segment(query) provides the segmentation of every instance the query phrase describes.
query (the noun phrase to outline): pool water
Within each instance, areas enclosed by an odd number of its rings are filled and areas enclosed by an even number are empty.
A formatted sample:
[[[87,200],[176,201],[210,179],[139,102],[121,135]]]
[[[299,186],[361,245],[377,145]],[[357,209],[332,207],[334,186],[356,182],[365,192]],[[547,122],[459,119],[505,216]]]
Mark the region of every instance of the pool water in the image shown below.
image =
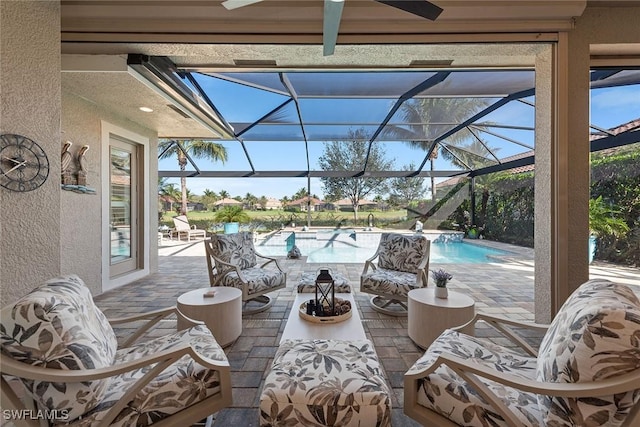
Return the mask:
[[[503,255],[507,252],[466,243],[437,243],[431,242],[430,263],[475,263],[500,262],[496,259],[489,259],[490,255]],[[375,253],[376,247],[366,247],[335,245],[329,243],[324,246],[315,248],[300,247],[302,255],[307,257],[307,263],[363,263]],[[285,246],[259,245],[255,248],[260,254],[268,256],[286,256],[287,252]]]

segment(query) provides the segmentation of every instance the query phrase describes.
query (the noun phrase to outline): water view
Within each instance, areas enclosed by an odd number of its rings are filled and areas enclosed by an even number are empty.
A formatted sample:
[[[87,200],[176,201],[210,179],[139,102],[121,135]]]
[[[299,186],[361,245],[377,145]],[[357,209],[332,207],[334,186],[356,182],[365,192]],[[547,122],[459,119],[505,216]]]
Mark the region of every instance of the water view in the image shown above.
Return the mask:
[[[352,246],[346,245],[342,242],[331,242],[316,240],[317,246],[299,245],[302,255],[307,257],[307,263],[363,263],[374,254],[377,246],[371,247]],[[475,245],[470,243],[459,242],[445,243],[437,243],[431,242],[430,263],[477,263],[500,262],[499,258],[493,257],[507,254],[507,252]],[[286,256],[287,250],[285,245],[257,245],[256,249],[260,254],[268,256]]]

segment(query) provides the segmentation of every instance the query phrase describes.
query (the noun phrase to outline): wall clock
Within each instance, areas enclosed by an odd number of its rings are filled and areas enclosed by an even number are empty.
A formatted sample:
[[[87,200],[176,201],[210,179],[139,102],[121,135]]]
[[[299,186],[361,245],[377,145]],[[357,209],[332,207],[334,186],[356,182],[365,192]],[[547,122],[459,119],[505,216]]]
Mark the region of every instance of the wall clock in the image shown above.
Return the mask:
[[[24,136],[12,134],[4,134],[0,136],[0,185],[3,187],[13,191],[22,192],[32,191],[41,186],[46,180],[49,174],[49,162],[45,151],[34,141]]]

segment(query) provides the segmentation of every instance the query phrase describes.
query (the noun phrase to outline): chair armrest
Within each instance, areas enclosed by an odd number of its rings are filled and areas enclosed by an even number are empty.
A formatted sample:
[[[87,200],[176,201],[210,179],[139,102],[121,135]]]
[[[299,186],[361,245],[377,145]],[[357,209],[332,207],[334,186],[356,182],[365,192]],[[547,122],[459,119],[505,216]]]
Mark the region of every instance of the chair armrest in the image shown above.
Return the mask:
[[[31,365],[14,360],[6,356],[2,356],[1,373],[26,379],[62,383],[73,383],[97,380],[111,377],[142,368],[149,367],[148,371],[133,384],[128,383],[126,392],[108,412],[100,425],[109,425],[129,401],[159,374],[181,358],[186,355],[190,356],[196,362],[207,368],[219,371],[221,379],[230,377],[230,366],[228,361],[213,360],[196,352],[194,348],[187,343],[175,348],[159,352],[109,367],[96,369],[68,370],[54,369]]]
[[[176,306],[166,308],[135,315],[125,317],[108,319],[111,325],[118,325],[135,322],[143,320],[149,320],[139,327],[122,343],[121,347],[128,347],[135,342],[142,336],[152,328],[157,325],[159,321],[175,314],[178,319],[185,320],[189,325],[187,326],[195,326],[204,323],[199,321],[189,318],[179,311]]]
[[[256,257],[268,260],[259,266],[263,268],[267,265],[273,262],[279,271],[284,273],[276,258],[262,255],[257,252],[254,251],[256,255]]]
[[[194,348],[186,343],[178,347],[152,354],[133,360],[103,368],[94,369],[66,370],[35,366],[17,361],[5,355],[1,355],[2,361],[1,371],[3,375],[12,375],[20,378],[52,382],[73,383],[97,380],[107,378],[158,363],[164,364],[160,372],[183,356],[188,355],[194,360],[206,367],[212,369],[217,369],[230,367],[228,361],[222,361],[211,359],[196,352]]]
[[[217,286],[218,283],[224,276],[233,271],[235,271],[243,282],[244,282],[243,276],[240,268],[232,264],[226,262],[212,255],[209,256],[214,260],[215,269],[218,270],[216,275],[217,277],[215,283],[212,283],[211,286]],[[218,266],[222,266],[222,268],[218,268]]]
[[[430,258],[426,257],[420,263],[417,268],[417,270],[424,271],[426,270],[428,265],[429,265],[429,259]]]
[[[229,270],[233,270],[238,268],[234,265],[222,260],[214,255],[210,255],[210,256],[214,261],[214,265],[216,266],[216,270],[218,265],[220,265],[224,268],[221,269],[225,272]]]
[[[429,257],[425,257],[420,263],[417,268],[416,273],[416,287],[428,287],[428,275],[427,270],[429,263]]]
[[[112,325],[138,321],[141,320],[150,319],[155,323],[161,319],[170,316],[176,312],[176,306],[165,308],[125,317],[116,318],[112,318],[108,319]]]
[[[543,395],[575,398],[599,396],[622,393],[637,389],[640,382],[640,369],[636,369],[630,373],[599,381],[566,383],[554,382],[542,382],[524,378],[502,371],[491,368],[487,365],[476,362],[475,359],[465,359],[450,353],[443,352],[432,364],[422,369],[405,374],[405,379],[418,379],[423,378],[434,372],[440,365],[447,365],[472,385],[476,381],[469,381],[467,377],[474,375],[491,380],[503,385],[519,390]]]
[[[428,287],[428,269],[430,261],[430,254],[428,251],[421,261],[417,268],[416,273],[416,287]]]
[[[473,319],[462,325],[451,329],[458,331],[461,331],[470,326],[474,325],[479,321],[484,321],[495,329],[502,333],[505,337],[509,339],[530,355],[537,357],[538,351],[525,341],[512,327],[524,328],[533,331],[545,332],[549,329],[549,324],[541,324],[530,322],[522,322],[503,317],[481,313],[476,313]]]
[[[404,379],[405,401],[405,408],[413,405],[416,400],[419,380],[431,374],[440,366],[444,365],[455,371],[460,377],[472,387],[511,425],[521,425],[516,415],[506,407],[501,397],[494,394],[479,378],[485,378],[516,390],[549,396],[584,398],[622,393],[637,389],[640,378],[640,369],[636,369],[634,372],[613,378],[595,382],[559,383],[541,382],[520,377],[488,366],[477,362],[473,359],[464,359],[449,353],[442,353],[430,364],[420,369],[414,369],[415,365],[406,373]]]
[[[376,249],[376,251],[373,256],[366,260],[365,261],[364,269],[363,270],[361,274],[362,275],[366,274],[369,268],[370,268],[374,271],[375,271],[377,267],[376,266],[373,262],[379,255],[379,249]]]

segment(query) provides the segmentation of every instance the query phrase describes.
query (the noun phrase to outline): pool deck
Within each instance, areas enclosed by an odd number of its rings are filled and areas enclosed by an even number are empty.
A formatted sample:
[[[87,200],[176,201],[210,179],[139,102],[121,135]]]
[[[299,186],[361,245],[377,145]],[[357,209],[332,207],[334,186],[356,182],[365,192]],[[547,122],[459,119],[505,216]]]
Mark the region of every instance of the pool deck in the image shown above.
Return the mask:
[[[232,368],[233,405],[217,413],[214,425],[221,426],[229,425],[258,426],[259,397],[263,382],[279,342],[296,295],[295,286],[302,273],[326,265],[348,278],[352,285],[355,299],[367,337],[373,341],[392,391],[392,422],[395,427],[420,425],[403,414],[403,375],[424,352],[412,342],[407,333],[407,319],[383,315],[369,308],[369,294],[359,293],[359,279],[363,263],[306,264],[305,260],[289,260],[284,258],[278,261],[287,273],[287,287],[271,294],[275,299],[274,305],[267,311],[243,318],[243,332],[234,344],[225,349]],[[515,320],[533,321],[534,281],[533,249],[474,239],[473,243],[511,252],[500,263],[492,262],[485,264],[431,264],[430,269],[443,267],[453,275],[448,288],[470,295],[476,302],[476,311],[507,316]],[[179,242],[164,239],[159,250],[159,272],[130,284],[97,296],[95,301],[108,317],[118,317],[175,305],[178,296],[190,290],[209,286],[203,241]],[[637,269],[621,267],[595,261],[590,268],[590,278],[600,277],[636,286],[640,294],[640,275]],[[475,334],[501,344],[508,343],[488,327],[478,327]],[[165,321],[153,334],[159,335],[175,329],[175,321]],[[124,334],[127,330],[117,329],[118,336]]]

